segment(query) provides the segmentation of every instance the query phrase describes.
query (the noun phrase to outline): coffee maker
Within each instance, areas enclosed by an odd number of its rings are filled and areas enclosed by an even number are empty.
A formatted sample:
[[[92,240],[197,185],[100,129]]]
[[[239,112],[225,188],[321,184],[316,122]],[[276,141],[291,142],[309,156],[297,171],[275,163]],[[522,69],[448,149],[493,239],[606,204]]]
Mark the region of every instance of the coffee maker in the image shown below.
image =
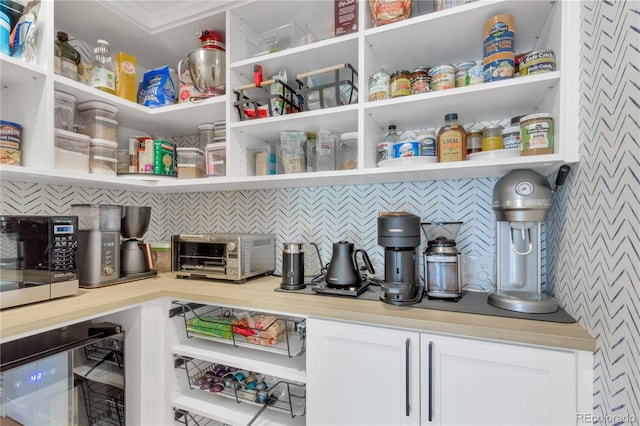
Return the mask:
[[[151,269],[152,265],[150,247],[141,240],[149,225],[151,208],[130,206],[83,204],[71,205],[71,214],[78,217],[78,244],[77,257],[79,285],[84,288],[93,288],[150,277],[157,275],[157,271]]]
[[[407,212],[380,212],[378,219],[378,244],[385,248],[384,258],[385,270],[385,279],[381,286],[382,292],[380,297],[382,301],[394,304],[410,304],[420,302],[423,292],[423,288],[420,284],[419,265],[420,227],[420,217]]]
[[[556,181],[556,186],[553,190],[545,177],[535,171],[523,169],[511,171],[498,180],[493,189],[492,207],[496,216],[497,273],[496,288],[488,295],[488,303],[501,309],[525,313],[551,313],[557,311],[558,303],[552,296],[543,291],[541,276],[541,233],[542,225],[552,204],[552,193],[556,191],[558,186],[562,185],[569,171],[569,166],[561,166]]]
[[[70,214],[78,217],[78,241],[77,258],[79,286],[87,288],[98,287],[115,283],[120,277],[120,240],[121,206],[114,205],[77,204],[71,206]]]

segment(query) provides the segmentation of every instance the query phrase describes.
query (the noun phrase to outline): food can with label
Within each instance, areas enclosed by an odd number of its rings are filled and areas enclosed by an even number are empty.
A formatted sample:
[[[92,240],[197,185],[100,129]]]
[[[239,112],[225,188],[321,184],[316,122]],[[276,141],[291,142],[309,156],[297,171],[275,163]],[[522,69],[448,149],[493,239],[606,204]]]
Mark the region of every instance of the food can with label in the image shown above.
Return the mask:
[[[529,52],[520,59],[519,64],[519,72],[520,76],[532,75],[555,71],[555,58],[553,50],[539,50],[537,51]]]
[[[429,92],[431,91],[431,79],[428,74],[428,68],[424,67],[420,67],[413,70],[410,75],[410,91],[411,95]]]
[[[390,75],[382,71],[370,76],[369,81],[369,101],[374,101],[378,100],[387,99],[391,97],[390,88]]]
[[[393,148],[394,154],[393,158],[397,158],[416,157],[420,155],[420,142],[416,141],[400,141],[394,143]]]
[[[553,154],[553,131],[554,133],[552,113],[539,113],[529,115],[522,117],[520,121],[521,137],[521,155]]]
[[[484,68],[482,64],[475,64],[474,66],[470,67],[467,71],[465,75],[465,86],[480,84],[484,83]]]
[[[388,160],[394,158],[393,144],[388,142],[382,142],[377,145],[377,161],[379,162]]]
[[[21,144],[22,125],[16,123],[2,120],[0,120],[0,164],[21,166],[21,152],[20,148]]]
[[[454,69],[455,75],[455,87],[462,87],[466,85],[465,80],[466,82],[466,74],[468,70],[477,64],[473,61],[466,61],[456,65]]]
[[[391,86],[391,96],[392,98],[404,96],[407,96],[411,94],[410,87],[410,72],[407,70],[399,70],[391,74],[390,84]]]
[[[501,149],[503,148],[503,137],[502,133],[503,127],[500,125],[490,125],[483,128],[482,133],[482,152]]]
[[[513,16],[509,14],[501,14],[488,19],[485,23],[483,29],[484,40],[483,47],[483,62],[485,75],[484,78],[485,82],[496,81],[513,77],[515,72],[515,20]]]
[[[444,90],[450,89],[455,87],[455,66],[448,64],[437,66],[429,70],[429,75],[431,78],[431,86],[433,91]]]
[[[416,138],[420,144],[420,156],[425,157],[437,158],[436,147],[436,139],[435,132],[430,130],[423,130],[416,133]]]

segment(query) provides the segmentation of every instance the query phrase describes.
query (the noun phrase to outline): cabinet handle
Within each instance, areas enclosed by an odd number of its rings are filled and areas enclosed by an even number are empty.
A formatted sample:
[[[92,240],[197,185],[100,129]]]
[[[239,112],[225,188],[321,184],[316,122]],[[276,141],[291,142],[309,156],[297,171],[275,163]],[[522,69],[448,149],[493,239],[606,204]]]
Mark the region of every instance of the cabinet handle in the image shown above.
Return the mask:
[[[428,349],[428,359],[429,357],[428,366],[428,420],[430,423],[433,419],[433,375],[433,342],[429,342]]]
[[[406,339],[406,365],[405,374],[406,372],[405,381],[406,407],[406,416],[409,417],[410,415],[410,403],[409,399],[410,397],[409,393],[410,383],[409,384],[410,376],[410,339]]]

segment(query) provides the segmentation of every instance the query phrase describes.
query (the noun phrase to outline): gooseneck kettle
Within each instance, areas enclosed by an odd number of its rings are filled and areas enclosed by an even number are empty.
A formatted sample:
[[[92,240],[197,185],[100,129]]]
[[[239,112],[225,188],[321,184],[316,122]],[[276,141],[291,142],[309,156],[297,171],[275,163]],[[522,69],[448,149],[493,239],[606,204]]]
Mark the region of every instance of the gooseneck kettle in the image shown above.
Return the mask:
[[[361,249],[355,249],[354,244],[346,241],[340,241],[333,244],[333,250],[331,259],[325,277],[325,281],[329,287],[344,287],[359,286],[362,282],[360,271],[356,258],[358,253],[362,254],[363,261],[367,269],[371,274],[375,273],[373,266],[365,250]]]

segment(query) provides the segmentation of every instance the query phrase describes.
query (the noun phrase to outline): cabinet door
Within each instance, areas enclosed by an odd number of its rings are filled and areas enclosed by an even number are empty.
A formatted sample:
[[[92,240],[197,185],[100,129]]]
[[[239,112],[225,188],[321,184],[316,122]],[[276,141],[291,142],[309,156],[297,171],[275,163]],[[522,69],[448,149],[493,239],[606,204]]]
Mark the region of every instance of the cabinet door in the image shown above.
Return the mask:
[[[422,399],[421,408],[422,424],[471,425],[516,425],[575,424],[577,404],[576,387],[576,355],[572,352],[482,341],[421,334]]]
[[[314,319],[307,320],[307,422],[311,425],[410,425],[419,423],[419,333]]]

